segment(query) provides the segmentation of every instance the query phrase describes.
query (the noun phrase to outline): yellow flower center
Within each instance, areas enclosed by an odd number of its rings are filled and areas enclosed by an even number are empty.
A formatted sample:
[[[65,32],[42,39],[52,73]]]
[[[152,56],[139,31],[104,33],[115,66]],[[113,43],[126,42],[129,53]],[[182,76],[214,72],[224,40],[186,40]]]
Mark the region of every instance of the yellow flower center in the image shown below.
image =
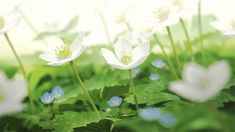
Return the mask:
[[[112,103],[117,106],[118,104],[119,106],[119,102],[117,100],[113,100]]]
[[[4,95],[0,90],[0,102],[4,100]]]
[[[126,65],[130,64],[131,63],[133,59],[132,60],[132,56],[128,55],[123,55],[121,58],[121,62]]]
[[[60,57],[65,58],[70,57],[72,54],[72,52],[69,46],[65,45],[62,45],[58,46],[55,50],[55,54]]]
[[[179,5],[179,7],[182,3],[182,0],[174,0],[173,3],[175,5]]]
[[[170,8],[166,7],[162,7],[158,9],[154,12],[155,17],[160,21],[164,21],[169,17],[170,13]]]
[[[201,81],[200,83],[199,81],[198,87],[202,89],[208,88],[209,84],[209,82],[207,81]]]
[[[0,30],[4,27],[5,23],[5,21],[3,17],[1,15],[0,18]]]

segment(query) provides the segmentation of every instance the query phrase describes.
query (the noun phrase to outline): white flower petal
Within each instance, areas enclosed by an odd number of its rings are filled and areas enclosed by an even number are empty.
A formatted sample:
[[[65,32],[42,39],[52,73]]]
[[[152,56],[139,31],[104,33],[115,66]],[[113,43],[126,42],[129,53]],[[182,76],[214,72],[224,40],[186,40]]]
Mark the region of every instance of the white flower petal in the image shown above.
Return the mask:
[[[214,22],[209,23],[215,28],[220,31],[224,33],[230,31],[234,30],[233,29],[227,22],[218,21],[214,21]]]
[[[80,54],[77,52],[81,52],[82,47],[85,47],[80,43],[82,43],[84,36],[84,32],[80,32],[72,43],[70,47],[73,53]]]
[[[170,84],[170,90],[182,97],[189,100],[199,102],[205,101],[207,98],[208,100],[207,91],[205,95],[205,91],[202,89],[198,89],[189,85],[185,82],[181,81],[177,81]]]
[[[0,116],[14,112],[17,112],[22,110],[23,108],[23,104],[22,102],[24,98],[26,95],[26,81],[21,78],[23,77],[17,78],[16,77],[13,79],[7,79],[4,73],[0,73],[0,96],[4,96],[3,97],[0,101]]]
[[[225,30],[224,35],[235,35],[235,30],[233,31],[226,31]]]
[[[219,91],[224,88],[225,85],[228,81],[230,77],[230,69],[229,64],[225,61],[219,61],[215,63],[209,67],[209,74],[211,81],[212,89]]]
[[[7,100],[5,101],[0,103],[0,116],[1,116],[15,112],[19,112],[19,111],[23,110],[23,106],[21,102],[19,101],[11,100]]]
[[[22,78],[16,78],[18,79],[10,80],[9,80],[6,87],[12,88],[10,89],[12,90],[7,90],[5,91],[6,97],[7,97],[13,100],[23,100],[26,95],[27,95],[27,91],[26,86],[27,88],[26,81]]]
[[[108,63],[119,64],[120,62],[119,61],[113,53],[113,52],[107,49],[103,48],[101,49],[101,53],[105,59]]]
[[[115,68],[124,70],[129,68],[128,67],[127,65],[124,65],[121,63],[119,61],[113,53],[113,52],[107,49],[102,48],[101,51],[102,54],[108,64]]]
[[[149,54],[142,56],[142,57],[135,60],[131,63],[128,65],[128,69],[132,69],[138,66],[144,62],[148,57],[148,55],[151,53],[147,53]]]
[[[47,65],[54,66],[60,66],[64,64],[73,60],[72,58],[62,58],[64,59],[60,59],[56,61],[47,63]]]
[[[119,59],[120,60],[123,54],[127,55],[132,53],[132,47],[131,42],[127,39],[122,38],[118,40],[114,46],[114,49],[116,54]]]
[[[147,55],[148,53],[149,55],[150,49],[150,44],[147,42],[140,44],[135,48],[133,50],[132,54],[134,58],[132,59],[136,60],[141,58],[142,57]]]
[[[71,59],[73,60],[79,57],[83,52],[85,48],[85,46],[83,45],[80,47],[81,48],[76,51],[72,52]]]
[[[42,53],[44,54],[40,54],[39,58],[40,58],[48,62],[53,62],[58,60],[58,58],[56,56],[49,53]]]
[[[186,64],[184,68],[182,76],[183,80],[192,84],[195,84],[199,82],[200,81],[197,81],[203,77],[207,78],[207,70],[203,67],[197,64],[191,63],[187,64]]]

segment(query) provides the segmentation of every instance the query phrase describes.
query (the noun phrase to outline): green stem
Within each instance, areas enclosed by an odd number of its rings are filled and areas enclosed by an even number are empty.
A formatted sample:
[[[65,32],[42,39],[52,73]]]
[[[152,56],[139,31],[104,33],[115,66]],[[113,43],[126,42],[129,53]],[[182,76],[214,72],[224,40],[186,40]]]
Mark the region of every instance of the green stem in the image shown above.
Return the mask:
[[[21,9],[20,8],[20,13],[22,17],[31,29],[35,34],[39,34],[39,32],[38,31],[32,23]]]
[[[26,80],[27,85],[27,89],[29,97],[30,104],[32,112],[33,114],[34,112],[34,103],[33,101],[31,88],[29,87],[27,75],[25,69],[21,60],[14,47],[7,33],[4,34],[4,35],[14,55],[19,65],[25,80]]]
[[[83,82],[80,77],[74,65],[73,61],[71,61],[70,64],[73,71],[75,75],[77,80],[80,84],[83,91],[87,97],[89,102],[90,102],[90,103],[96,114],[99,120],[100,118],[101,120],[101,116],[100,113],[97,108],[90,95],[88,91],[87,89],[86,91],[86,89]]]
[[[103,27],[106,37],[108,43],[110,44],[111,42],[110,34],[108,29],[107,24],[105,20],[104,15],[100,12],[99,14]]]
[[[171,44],[172,50],[173,48],[173,53],[176,58],[176,62],[179,69],[181,70],[181,65],[180,64],[179,57],[178,57],[175,45],[171,32],[170,27],[166,26],[168,27],[166,27],[169,38]]]
[[[133,30],[133,28],[131,26],[129,22],[124,23],[126,24],[126,26],[131,33]]]
[[[133,80],[131,69],[129,71],[129,76],[131,84],[131,87],[133,96],[135,103],[137,113],[139,109],[137,97],[134,85]]]
[[[202,37],[202,27],[201,12],[201,0],[199,0],[198,5],[198,28],[200,40],[200,49],[202,57],[203,64],[205,64],[205,58],[204,47]]]
[[[183,19],[181,18],[180,17],[180,22],[184,31],[188,44],[188,47],[186,43],[185,47],[187,51],[187,48],[189,48],[189,49],[191,56],[192,61],[195,62],[195,57],[194,59],[193,51],[191,43],[191,40],[188,32],[185,24]]]
[[[48,103],[48,107],[49,111],[52,115],[51,119],[54,118],[55,114],[54,116],[53,106],[49,104]]]
[[[172,63],[165,50],[164,47],[158,38],[156,34],[153,35],[162,52],[165,57],[168,64],[169,64],[170,68],[173,73],[173,74],[177,80],[178,79],[180,78],[177,76],[177,73],[175,69],[176,68],[174,68]]]

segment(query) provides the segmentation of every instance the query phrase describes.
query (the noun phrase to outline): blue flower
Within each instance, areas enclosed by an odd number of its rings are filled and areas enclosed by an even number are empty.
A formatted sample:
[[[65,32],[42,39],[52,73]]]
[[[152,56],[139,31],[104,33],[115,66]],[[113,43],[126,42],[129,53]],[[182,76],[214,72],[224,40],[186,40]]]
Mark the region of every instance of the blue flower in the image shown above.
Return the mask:
[[[161,111],[157,108],[153,107],[147,107],[149,108],[140,109],[139,114],[138,112],[139,117],[146,121],[155,121],[159,119],[161,115]]]
[[[151,64],[155,67],[159,68],[160,69],[164,68],[166,64],[165,62],[159,59],[157,59],[151,62]]]
[[[164,114],[163,114],[159,120],[160,124],[162,124],[162,125],[167,127],[175,125],[176,121],[175,117],[170,114],[166,113]]]
[[[117,107],[121,105],[123,99],[117,96],[114,96],[108,100],[107,103],[112,107]]]
[[[158,74],[152,73],[151,73],[149,77],[150,80],[159,80],[159,78]]]
[[[58,99],[64,96],[64,90],[60,87],[62,86],[54,86],[56,87],[52,90],[52,94],[56,100],[57,99]]]
[[[54,98],[53,94],[52,94],[48,92],[47,92],[43,94],[44,95],[40,97],[41,102],[43,102],[45,104],[49,104],[53,102]]]

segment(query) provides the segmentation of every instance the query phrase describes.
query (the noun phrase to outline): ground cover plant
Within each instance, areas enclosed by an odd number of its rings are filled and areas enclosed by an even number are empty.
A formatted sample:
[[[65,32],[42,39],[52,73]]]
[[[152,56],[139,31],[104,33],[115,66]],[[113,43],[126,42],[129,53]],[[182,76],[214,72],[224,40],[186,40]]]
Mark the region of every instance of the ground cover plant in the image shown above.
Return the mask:
[[[36,132],[72,132],[158,132],[210,131],[227,132],[235,131],[234,123],[235,101],[235,69],[234,38],[235,32],[234,19],[226,21],[219,20],[211,15],[201,15],[201,0],[196,1],[197,13],[190,19],[184,18],[189,9],[183,5],[183,1],[175,1],[171,0],[165,4],[155,8],[144,30],[140,31],[133,28],[124,15],[120,16],[117,22],[126,25],[126,30],[118,35],[109,45],[100,45],[87,47],[83,40],[91,33],[87,31],[80,31],[70,32],[79,21],[77,16],[71,19],[68,24],[63,30],[56,32],[45,31],[37,34],[35,41],[43,41],[52,36],[58,39],[57,44],[48,46],[48,50],[41,53],[28,56],[20,56],[14,46],[17,42],[13,43],[9,34],[15,28],[23,17],[20,7],[16,6],[10,13],[0,16],[0,35],[6,39],[5,45],[9,44],[18,66],[11,65],[7,59],[0,62],[0,131],[7,132],[25,132],[29,131]],[[189,31],[187,24],[191,26],[193,30]]]

